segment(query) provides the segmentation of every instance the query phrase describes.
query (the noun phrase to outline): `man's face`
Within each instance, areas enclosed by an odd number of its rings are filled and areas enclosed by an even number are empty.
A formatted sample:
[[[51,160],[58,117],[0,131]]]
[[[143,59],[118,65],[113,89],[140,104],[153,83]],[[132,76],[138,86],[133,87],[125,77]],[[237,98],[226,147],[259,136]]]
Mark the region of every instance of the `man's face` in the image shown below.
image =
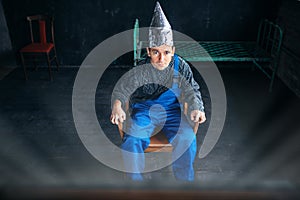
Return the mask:
[[[170,63],[175,52],[175,47],[173,47],[166,45],[162,45],[158,47],[147,48],[147,52],[151,59],[151,63],[156,69],[161,70],[165,69],[169,64]]]

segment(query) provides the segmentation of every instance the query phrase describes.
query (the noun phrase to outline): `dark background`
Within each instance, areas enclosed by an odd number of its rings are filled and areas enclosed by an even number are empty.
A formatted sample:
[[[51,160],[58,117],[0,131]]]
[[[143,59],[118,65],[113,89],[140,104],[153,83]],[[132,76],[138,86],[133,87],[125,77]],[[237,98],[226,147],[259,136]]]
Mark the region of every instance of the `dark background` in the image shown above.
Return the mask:
[[[55,17],[55,27],[57,51],[62,65],[80,65],[87,54],[97,45],[109,37],[122,31],[132,29],[136,18],[140,19],[140,26],[145,27],[150,25],[151,20],[156,0],[149,0],[145,1],[135,0],[79,0],[75,1],[63,0],[2,0],[3,7],[12,44],[13,51],[16,53],[21,47],[29,41],[29,29],[26,20],[26,15],[33,15],[39,13],[46,13]],[[279,6],[278,0],[249,0],[245,1],[235,0],[198,0],[170,1],[162,0],[160,3],[170,22],[174,29],[191,37],[195,40],[255,40],[259,22],[263,18],[267,18],[273,21],[276,17]]]
[[[112,170],[102,166],[86,151],[78,137],[73,121],[71,101],[74,79],[78,68],[87,55],[101,42],[117,33],[133,28],[135,19],[139,18],[141,27],[149,26],[156,1],[152,0],[76,0],[0,0],[0,69],[9,66],[19,67],[6,78],[0,81],[0,115],[0,138],[1,170],[0,183],[8,188],[7,183],[47,183],[51,182],[54,186],[63,185],[80,186],[85,183],[98,184],[102,178],[105,182],[102,188],[107,189],[113,187],[115,182],[109,182]],[[217,64],[222,74],[226,88],[228,104],[228,109],[224,132],[220,141],[209,158],[200,165],[199,176],[204,178],[202,186],[206,185],[207,174],[214,177],[213,188],[230,187],[232,185],[222,185],[223,174],[234,179],[235,184],[248,191],[253,191],[252,188],[243,187],[243,182],[254,180],[253,185],[259,188],[259,182],[264,186],[273,186],[271,182],[264,182],[264,180],[277,180],[278,188],[286,184],[285,179],[298,185],[291,185],[295,190],[299,189],[299,133],[300,61],[300,1],[293,0],[160,0],[161,5],[174,29],[191,37],[196,40],[235,41],[243,40],[248,41],[255,40],[260,19],[266,18],[280,25],[284,32],[283,44],[279,60],[279,67],[275,84],[275,92],[267,93],[268,81],[261,72],[247,70],[244,63],[232,64]],[[53,83],[48,80],[46,68],[31,73],[30,81],[25,82],[18,54],[19,49],[29,42],[29,29],[26,15],[49,14],[55,17],[56,44],[60,63],[62,67],[55,75]],[[103,87],[97,90],[99,99],[98,105],[99,109],[107,111],[107,116],[102,123],[112,130],[116,130],[108,121],[110,108],[106,102],[110,94],[106,88],[112,88],[111,81],[118,78],[126,69],[113,67],[107,71],[110,76],[104,76]],[[132,65],[132,54],[119,59],[116,66]],[[113,180],[117,182],[122,175],[115,172],[117,176]],[[170,186],[161,183],[165,188]],[[104,169],[102,173],[94,173]],[[12,188],[11,195],[16,192]],[[285,199],[283,195],[277,198]]]
[[[20,64],[18,50],[25,44],[29,42],[29,28],[25,16],[36,14],[47,14],[55,16],[55,29],[57,50],[60,63],[66,66],[79,66],[92,49],[106,39],[122,31],[132,29],[136,18],[140,19],[140,26],[145,27],[149,26],[156,0],[143,1],[135,0],[112,0],[79,0],[75,1],[65,0],[0,0],[0,38],[1,42],[0,55],[1,66]],[[174,29],[200,41],[222,41],[226,40],[233,41],[244,40],[255,41],[260,20],[266,18],[278,24],[284,30],[284,35],[279,67],[277,74],[283,82],[299,96],[300,92],[300,70],[298,66],[300,61],[300,16],[300,2],[296,0],[214,0],[188,0],[182,1],[160,0],[162,7]],[[118,64],[132,64],[132,53],[118,59]]]

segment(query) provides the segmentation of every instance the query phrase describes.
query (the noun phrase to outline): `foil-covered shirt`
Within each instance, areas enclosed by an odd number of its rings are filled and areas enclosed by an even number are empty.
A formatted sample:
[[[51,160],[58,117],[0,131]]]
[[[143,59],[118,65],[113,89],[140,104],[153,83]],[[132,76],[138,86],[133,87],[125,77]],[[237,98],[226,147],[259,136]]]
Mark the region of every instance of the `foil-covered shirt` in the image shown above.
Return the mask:
[[[137,66],[125,73],[117,83],[114,89],[112,96],[112,106],[116,99],[120,100],[123,108],[128,101],[130,106],[134,103],[139,103],[144,101],[158,98],[161,94],[167,90],[172,87],[173,80],[174,66],[174,60],[171,61],[167,68],[163,70],[159,70],[152,66],[149,58],[148,58]],[[189,65],[183,59],[178,56],[179,61],[178,64],[178,73],[179,71],[178,85],[181,90],[184,100],[189,105],[188,110],[189,112],[193,110],[199,110],[204,112],[204,107],[198,83],[194,80],[192,71]]]

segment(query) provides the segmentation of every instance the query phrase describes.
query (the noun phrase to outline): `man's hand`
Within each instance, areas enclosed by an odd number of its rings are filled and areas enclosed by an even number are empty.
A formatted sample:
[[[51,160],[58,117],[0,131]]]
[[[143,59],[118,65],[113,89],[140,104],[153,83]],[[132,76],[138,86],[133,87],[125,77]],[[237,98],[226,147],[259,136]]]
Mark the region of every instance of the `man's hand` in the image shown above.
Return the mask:
[[[125,119],[126,121],[126,114],[122,108],[121,103],[119,100],[116,100],[114,103],[112,110],[111,116],[110,119],[112,123],[117,125],[120,123],[118,122],[123,123]]]
[[[206,118],[205,113],[199,110],[193,110],[190,115],[192,121],[196,123],[196,122],[201,123],[205,122],[206,120]]]

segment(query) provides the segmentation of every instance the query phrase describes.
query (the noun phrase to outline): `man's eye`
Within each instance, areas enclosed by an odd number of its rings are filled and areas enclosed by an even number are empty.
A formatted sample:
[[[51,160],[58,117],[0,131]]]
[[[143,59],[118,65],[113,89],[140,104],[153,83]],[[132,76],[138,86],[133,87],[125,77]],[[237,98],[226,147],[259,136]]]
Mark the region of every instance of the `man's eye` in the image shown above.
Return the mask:
[[[171,53],[170,51],[165,51],[166,56],[167,55]]]
[[[158,51],[152,51],[153,54],[158,54]]]

